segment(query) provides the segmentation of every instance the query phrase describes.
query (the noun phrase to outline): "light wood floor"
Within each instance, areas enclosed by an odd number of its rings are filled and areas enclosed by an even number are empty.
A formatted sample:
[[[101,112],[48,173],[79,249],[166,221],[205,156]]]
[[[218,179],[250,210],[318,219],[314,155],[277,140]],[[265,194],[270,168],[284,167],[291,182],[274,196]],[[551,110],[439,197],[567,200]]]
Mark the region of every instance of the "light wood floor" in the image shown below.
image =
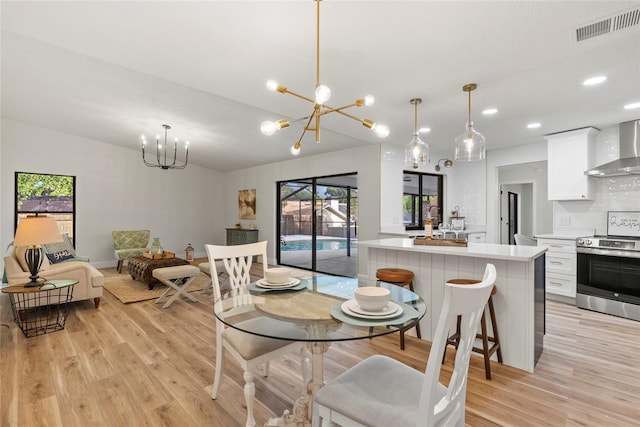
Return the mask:
[[[0,295],[0,321],[10,327],[0,327],[0,426],[220,426],[231,427],[244,425],[242,374],[234,360],[228,357],[219,399],[213,402],[208,395],[213,381],[215,331],[211,300],[200,294],[198,304],[182,300],[163,310],[152,301],[123,305],[106,291],[99,310],[91,302],[74,303],[65,330],[27,339],[13,323],[7,294]],[[480,358],[473,357],[468,387],[466,420],[468,426],[640,426],[640,323],[578,309],[564,304],[549,302],[547,306],[547,332],[544,352],[533,375],[494,363],[492,381],[485,380]],[[331,379],[363,358],[376,353],[387,354],[419,369],[424,369],[430,344],[408,336],[406,352],[399,351],[398,336],[394,335],[368,340],[334,343],[325,357],[325,376]],[[259,425],[286,409],[301,392],[298,356],[294,354],[272,364],[269,378],[256,376],[257,395],[256,416]],[[443,381],[449,380],[453,351],[448,356]]]

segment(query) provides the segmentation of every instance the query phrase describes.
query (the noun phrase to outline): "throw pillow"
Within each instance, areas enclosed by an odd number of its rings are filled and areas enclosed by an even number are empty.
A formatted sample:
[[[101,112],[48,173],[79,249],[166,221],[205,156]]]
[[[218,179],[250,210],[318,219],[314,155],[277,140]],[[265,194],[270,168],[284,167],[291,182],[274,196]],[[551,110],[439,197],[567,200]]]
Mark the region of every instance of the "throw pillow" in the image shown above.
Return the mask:
[[[74,257],[77,255],[74,248],[67,233],[62,234],[63,241],[61,242],[45,244],[44,243],[43,248],[47,254],[52,254],[60,252],[67,251]]]
[[[30,272],[26,262],[25,257],[25,253],[28,246],[21,246],[15,248],[15,255],[24,272]],[[42,264],[40,270],[41,271],[50,269],[50,264],[47,257],[43,255],[42,258]]]
[[[72,254],[67,250],[57,252],[53,253],[46,253],[46,255],[50,263],[53,264],[59,263],[74,258],[74,255]]]

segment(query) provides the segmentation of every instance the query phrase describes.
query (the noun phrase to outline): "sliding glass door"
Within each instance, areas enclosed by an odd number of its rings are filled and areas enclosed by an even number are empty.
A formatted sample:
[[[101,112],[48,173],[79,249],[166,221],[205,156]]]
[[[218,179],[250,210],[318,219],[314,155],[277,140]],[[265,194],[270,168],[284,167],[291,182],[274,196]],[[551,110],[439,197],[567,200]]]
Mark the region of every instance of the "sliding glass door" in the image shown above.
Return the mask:
[[[277,226],[280,242],[277,252],[278,264],[320,272],[353,277],[357,277],[357,226],[358,222],[357,207],[357,174],[348,174],[323,177],[316,177],[278,182],[278,222]]]

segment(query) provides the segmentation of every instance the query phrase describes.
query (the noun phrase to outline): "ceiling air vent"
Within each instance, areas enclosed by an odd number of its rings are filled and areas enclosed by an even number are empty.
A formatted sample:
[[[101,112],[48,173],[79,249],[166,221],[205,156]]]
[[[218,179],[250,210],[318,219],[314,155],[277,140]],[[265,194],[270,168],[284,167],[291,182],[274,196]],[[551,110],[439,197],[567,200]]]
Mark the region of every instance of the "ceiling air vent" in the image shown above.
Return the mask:
[[[576,37],[578,42],[605,35],[612,32],[621,30],[640,24],[640,9],[634,9],[603,19],[593,23],[582,26],[576,29]]]

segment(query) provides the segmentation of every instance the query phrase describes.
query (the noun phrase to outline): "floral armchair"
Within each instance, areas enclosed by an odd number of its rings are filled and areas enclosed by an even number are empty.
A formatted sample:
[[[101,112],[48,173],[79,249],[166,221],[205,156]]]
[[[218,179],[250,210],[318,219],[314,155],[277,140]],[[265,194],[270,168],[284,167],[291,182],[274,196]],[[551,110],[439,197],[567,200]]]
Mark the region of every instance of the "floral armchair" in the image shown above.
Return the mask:
[[[146,250],[150,239],[150,230],[121,230],[112,232],[115,256],[118,262],[117,267],[118,274],[122,272],[121,271],[124,261],[136,256],[142,255],[144,250]]]

